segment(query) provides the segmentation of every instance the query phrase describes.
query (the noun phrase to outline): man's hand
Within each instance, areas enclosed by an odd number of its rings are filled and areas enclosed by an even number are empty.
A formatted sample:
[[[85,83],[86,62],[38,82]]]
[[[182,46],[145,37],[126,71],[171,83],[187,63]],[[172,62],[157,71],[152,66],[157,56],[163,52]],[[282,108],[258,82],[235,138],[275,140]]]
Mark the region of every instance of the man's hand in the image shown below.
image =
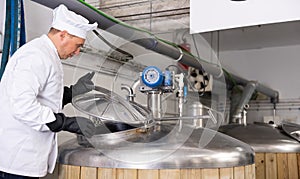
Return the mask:
[[[91,79],[92,79],[95,73],[96,72],[91,72],[89,73],[88,73],[80,78],[79,79],[71,88],[72,88],[72,95],[73,97],[81,94],[86,93],[94,89],[95,88],[94,84]]]
[[[45,124],[49,127],[49,128],[51,131],[56,132],[63,131],[67,131],[72,133],[81,134],[88,138],[92,137],[96,132],[96,128],[91,120],[88,119],[83,117],[67,117],[62,113],[54,113],[56,120],[50,123]]]

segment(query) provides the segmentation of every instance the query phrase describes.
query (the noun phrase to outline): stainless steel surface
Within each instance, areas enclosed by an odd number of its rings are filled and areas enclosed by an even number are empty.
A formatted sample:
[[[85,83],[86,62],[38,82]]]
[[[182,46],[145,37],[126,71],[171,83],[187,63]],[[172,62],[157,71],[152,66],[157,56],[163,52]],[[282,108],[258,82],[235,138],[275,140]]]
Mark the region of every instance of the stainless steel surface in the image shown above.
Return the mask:
[[[130,143],[127,141],[133,141],[140,140],[140,138],[146,136],[150,134],[155,130],[157,130],[155,123],[145,124],[144,123],[140,124],[131,124],[116,122],[104,122],[104,124],[99,126],[97,126],[96,130],[95,135],[90,138],[85,138],[84,136],[80,135],[77,136],[78,140],[78,143],[86,145],[95,147],[95,148],[103,150],[107,149],[109,150],[128,145]]]
[[[129,85],[123,84],[121,86],[121,90],[126,90],[128,93],[127,100],[130,101],[134,101],[135,94],[134,96],[133,90]]]
[[[300,142],[300,125],[298,124],[287,122],[283,121],[281,125],[282,129],[285,133],[299,142]]]
[[[231,124],[219,127],[219,131],[230,136],[231,136],[248,144],[251,145],[255,152],[268,152],[275,153],[273,152],[285,153],[289,153],[300,152],[300,143],[287,135],[279,128],[275,125],[271,125],[263,123],[257,123],[253,124],[249,124],[245,126],[237,124]]]
[[[162,95],[161,91],[150,91],[148,92],[147,93],[147,101],[148,109],[150,109],[154,118],[161,118],[162,116],[162,112],[161,99],[161,95]]]
[[[254,152],[250,146],[242,142],[216,131],[210,129],[200,128],[194,130],[191,128],[185,128],[193,131],[186,141],[176,149],[178,138],[170,137],[168,141],[159,142],[161,138],[168,135],[173,129],[174,125],[169,123],[163,123],[157,126],[156,129],[149,132],[142,133],[134,138],[130,139],[127,146],[125,140],[122,146],[115,144],[116,148],[107,148],[107,145],[103,144],[103,147],[98,150],[88,145],[79,145],[76,139],[73,139],[63,144],[59,147],[59,163],[63,164],[105,168],[124,168],[147,169],[163,169],[186,168],[213,168],[230,167],[250,165],[254,163]],[[142,160],[138,163],[122,161],[110,158],[110,156],[119,156],[126,156],[131,159],[136,157],[138,161],[141,154],[142,155],[147,158],[158,158],[158,160],[144,163]],[[140,143],[139,147],[132,148],[132,143]],[[212,140],[206,141],[209,137],[207,136],[213,136]],[[159,156],[163,154],[168,154],[163,157]]]
[[[257,82],[251,81],[249,81],[245,87],[244,86],[243,92],[239,101],[237,105],[238,106],[232,106],[234,107],[233,112],[231,115],[233,119],[229,119],[233,122],[237,122],[237,123],[246,125],[246,119],[244,119],[246,115],[243,115],[243,111],[244,111],[246,105],[249,103],[250,99],[255,91],[257,84]]]
[[[96,86],[94,93],[84,94],[85,95],[80,95],[73,97],[72,102],[73,106],[80,111],[87,114],[94,119],[102,121],[113,121],[124,122],[132,124],[143,123],[151,121],[152,117],[150,111],[146,108],[133,101],[127,101],[118,95],[102,87]]]
[[[94,118],[100,119],[103,124],[98,126],[98,132],[90,138],[86,138],[83,136],[78,136],[77,140],[70,141],[60,146],[59,151],[59,162],[63,164],[107,168],[128,168],[151,169],[194,168],[214,168],[244,166],[254,163],[254,152],[250,146],[242,142],[213,130],[205,128],[195,128],[192,118],[174,118],[156,122],[145,108],[136,103],[127,101],[116,94],[106,89],[100,87],[96,87],[96,93],[87,94],[80,96],[76,96],[73,100],[73,104],[78,109]],[[202,111],[197,111],[194,117],[209,118],[213,117],[208,111],[208,115],[201,115]]]
[[[196,127],[204,127],[204,122],[205,118],[204,113],[206,112],[204,112],[205,110],[203,106],[200,101],[196,101],[191,104],[187,104],[187,115],[185,116],[193,116],[194,118],[193,119],[195,128]],[[199,118],[197,118],[194,116],[199,116]],[[207,116],[207,113],[206,114]]]

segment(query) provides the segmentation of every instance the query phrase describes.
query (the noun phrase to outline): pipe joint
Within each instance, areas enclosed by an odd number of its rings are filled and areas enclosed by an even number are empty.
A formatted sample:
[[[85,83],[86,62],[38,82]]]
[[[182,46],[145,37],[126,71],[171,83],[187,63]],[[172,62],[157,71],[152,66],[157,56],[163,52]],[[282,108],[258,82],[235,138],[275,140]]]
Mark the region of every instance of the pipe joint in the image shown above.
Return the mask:
[[[181,48],[179,47],[176,48],[179,50],[180,56],[176,59],[174,60],[177,62],[181,60],[183,56],[183,52]]]
[[[121,90],[126,90],[128,93],[127,100],[130,101],[134,101],[135,94],[134,94],[132,89],[129,85],[123,84],[122,83]]]

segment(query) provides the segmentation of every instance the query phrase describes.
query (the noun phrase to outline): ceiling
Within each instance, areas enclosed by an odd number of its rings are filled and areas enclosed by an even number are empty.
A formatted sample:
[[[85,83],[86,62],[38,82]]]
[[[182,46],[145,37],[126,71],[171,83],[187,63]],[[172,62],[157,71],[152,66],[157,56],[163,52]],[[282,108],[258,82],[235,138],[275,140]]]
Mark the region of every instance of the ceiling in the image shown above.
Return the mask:
[[[300,45],[300,21],[293,21],[291,22],[280,23],[263,25],[248,27],[219,31],[219,37],[220,51],[231,50],[259,49],[263,48],[285,46]]]
[[[175,31],[176,30],[189,28],[189,12],[190,0],[96,0],[91,0],[90,4],[109,15],[114,17],[132,26],[150,31],[154,33]],[[217,48],[221,51],[239,50],[256,49],[279,46],[300,45],[300,21],[293,21],[291,22],[279,23],[238,28],[218,31],[204,33],[200,33],[208,42],[212,42],[212,38],[216,39]]]
[[[99,0],[97,1],[90,2],[90,4],[109,15],[114,17],[126,23],[135,27],[144,29],[153,32],[160,32],[183,28],[187,28],[189,25],[189,8],[190,0],[127,0]],[[170,21],[175,21],[171,24]]]

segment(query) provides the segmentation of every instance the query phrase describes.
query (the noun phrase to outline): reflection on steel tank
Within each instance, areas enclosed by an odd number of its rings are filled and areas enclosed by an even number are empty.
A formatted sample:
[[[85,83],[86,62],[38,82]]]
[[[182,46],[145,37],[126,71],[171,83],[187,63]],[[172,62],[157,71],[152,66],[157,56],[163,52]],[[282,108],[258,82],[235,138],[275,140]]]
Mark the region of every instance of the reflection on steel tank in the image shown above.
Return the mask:
[[[274,179],[287,178],[292,179],[300,177],[300,148],[299,137],[296,133],[300,131],[299,125],[290,123],[282,122],[280,125],[256,122],[253,124],[230,124],[219,127],[219,131],[251,145],[255,152],[255,163],[256,179]]]

